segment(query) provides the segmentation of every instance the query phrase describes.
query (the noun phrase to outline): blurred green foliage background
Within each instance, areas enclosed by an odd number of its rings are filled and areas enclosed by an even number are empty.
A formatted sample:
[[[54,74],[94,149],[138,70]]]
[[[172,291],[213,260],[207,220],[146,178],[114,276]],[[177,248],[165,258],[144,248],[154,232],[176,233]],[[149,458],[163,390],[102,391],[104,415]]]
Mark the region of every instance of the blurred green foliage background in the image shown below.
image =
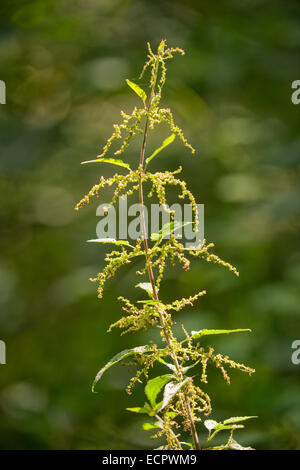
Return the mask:
[[[173,144],[153,162],[153,169],[176,169],[180,163],[184,168],[183,175],[200,203],[205,203],[205,233],[207,240],[216,242],[216,254],[238,266],[240,279],[218,266],[195,262],[187,275],[178,269],[170,270],[160,292],[165,299],[189,295],[203,288],[209,293],[193,308],[177,315],[187,328],[251,328],[254,332],[215,340],[216,349],[231,354],[232,358],[256,368],[256,374],[250,378],[238,372],[232,372],[232,385],[228,387],[219,374],[211,370],[209,389],[214,396],[214,419],[243,415],[259,415],[237,436],[239,441],[260,449],[300,449],[300,367],[291,363],[291,342],[300,338],[299,166],[300,156],[299,119],[300,107],[291,103],[291,82],[300,78],[300,6],[298,1],[258,0],[219,0],[215,2],[200,0],[38,0],[0,0],[0,77],[7,85],[7,105],[0,105],[1,199],[0,310],[0,338],[7,343],[7,364],[0,366],[0,445],[2,449],[135,449],[154,447],[147,432],[142,431],[140,418],[125,411],[125,407],[143,404],[143,387],[138,387],[135,397],[126,395],[124,388],[130,378],[127,369],[120,366],[108,371],[95,395],[91,393],[90,385],[98,369],[118,351],[134,345],[145,344],[152,332],[120,337],[118,330],[106,335],[107,327],[120,316],[120,305],[115,298],[122,293],[137,299],[135,265],[123,269],[115,279],[107,284],[103,301],[96,298],[96,286],[87,279],[101,269],[106,248],[85,244],[86,239],[95,238],[96,208],[100,202],[109,202],[108,192],[77,214],[72,208],[101,173],[110,174],[110,168],[80,167],[80,161],[94,158],[111,132],[112,124],[118,121],[120,109],[131,110],[137,103],[136,95],[126,86],[125,79],[137,79],[145,58],[147,40],[155,46],[165,37],[169,45],[183,47],[188,54],[169,63],[168,84],[162,104],[171,107],[178,122],[196,149],[195,157],[179,144]],[[137,158],[138,142],[126,156],[132,164]],[[162,128],[157,141],[169,134]]]

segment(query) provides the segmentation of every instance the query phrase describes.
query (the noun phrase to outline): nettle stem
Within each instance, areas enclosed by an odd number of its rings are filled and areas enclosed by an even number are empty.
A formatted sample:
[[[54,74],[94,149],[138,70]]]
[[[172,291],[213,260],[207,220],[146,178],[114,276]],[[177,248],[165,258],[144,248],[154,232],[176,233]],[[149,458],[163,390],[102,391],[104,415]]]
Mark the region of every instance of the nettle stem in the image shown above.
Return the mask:
[[[143,177],[144,167],[143,169],[147,135],[148,129],[149,115],[153,98],[156,78],[152,88],[151,93],[147,107],[147,111],[141,151],[139,169],[140,167],[139,188],[139,197],[141,221],[141,225],[148,273],[149,278],[152,288],[153,296],[156,301],[159,301],[158,292],[156,288],[155,280],[151,261],[149,255],[149,251],[145,221],[144,207],[143,186]],[[160,320],[160,325],[163,330],[166,341],[169,347],[171,356],[175,365],[178,377],[182,380],[183,378],[183,374],[179,364],[176,352],[173,347],[172,343],[165,320],[163,311],[157,306]],[[191,434],[193,439],[195,450],[201,450],[197,432],[190,405],[189,400],[184,390],[183,392],[185,405],[189,416]]]
[[[244,427],[240,422],[253,418],[250,416],[229,418],[223,422],[212,420],[204,420],[204,425],[210,433],[205,444],[200,448],[196,426],[197,422],[212,412],[211,398],[188,372],[192,368],[198,366],[198,378],[201,383],[207,384],[207,363],[211,364],[219,370],[226,382],[230,383],[229,369],[238,369],[251,375],[255,370],[245,365],[234,361],[226,355],[215,353],[213,346],[204,347],[199,345],[199,339],[203,336],[244,332],[252,330],[244,329],[187,331],[183,328],[187,339],[179,342],[174,335],[172,328],[173,323],[171,311],[179,311],[187,305],[191,304],[207,292],[203,290],[187,298],[177,299],[170,304],[166,304],[159,300],[158,292],[167,260],[179,262],[185,270],[189,268],[190,262],[188,258],[202,259],[227,268],[238,276],[238,272],[236,268],[212,252],[213,244],[207,244],[205,240],[198,245],[187,250],[175,237],[175,219],[164,225],[159,233],[151,234],[153,240],[159,240],[153,247],[148,247],[143,188],[143,183],[147,181],[153,184],[149,196],[151,198],[155,192],[160,204],[167,206],[166,188],[170,187],[178,189],[178,198],[182,199],[187,198],[193,211],[193,220],[197,223],[197,205],[194,196],[183,180],[176,176],[182,169],[154,173],[147,171],[147,166],[151,160],[177,137],[193,154],[195,151],[184,135],[183,131],[175,124],[172,112],[169,108],[160,108],[161,92],[166,80],[166,60],[172,59],[174,53],[185,54],[181,48],[168,48],[164,39],[158,47],[156,55],[148,43],[148,56],[141,75],[150,67],[150,94],[147,101],[146,92],[135,83],[127,80],[128,84],[143,102],[143,107],[133,109],[131,115],[121,111],[122,123],[114,125],[114,130],[97,159],[85,163],[108,163],[126,168],[130,171],[125,175],[116,173],[110,178],[101,177],[99,182],[92,187],[76,206],[76,210],[88,203],[90,199],[105,187],[115,186],[112,201],[114,205],[119,197],[139,192],[141,230],[142,234],[134,247],[126,241],[106,237],[91,241],[99,243],[112,243],[122,248],[120,251],[113,250],[105,256],[106,265],[93,280],[99,282],[98,297],[102,297],[105,283],[123,266],[143,255],[145,262],[145,268],[137,274],[143,275],[148,272],[151,290],[147,281],[137,285],[151,294],[152,301],[142,301],[143,306],[136,305],[124,297],[119,298],[123,303],[124,316],[110,326],[108,332],[116,327],[124,329],[122,334],[147,328],[155,324],[160,328],[162,340],[166,345],[160,349],[156,344],[146,345],[124,350],[115,355],[96,375],[93,385],[93,390],[105,371],[115,364],[130,356],[134,358],[133,363],[139,366],[135,377],[131,378],[127,390],[130,394],[135,382],[140,382],[140,377],[144,375],[147,381],[145,392],[148,400],[143,407],[127,408],[129,411],[146,414],[150,417],[156,417],[156,423],[144,423],[147,429],[160,428],[154,437],[166,436],[168,449],[181,449],[186,446],[195,450],[207,449],[207,444],[222,430],[230,431],[229,440],[223,445],[213,446],[208,449],[251,449],[240,446],[232,437],[233,431]],[[133,137],[137,134],[143,136],[138,169],[132,170],[128,162],[106,156],[115,141],[122,139],[122,145],[112,154],[119,157],[128,147]],[[159,124],[167,124],[171,135],[146,160],[145,155],[148,131]],[[157,362],[162,363],[173,372],[149,379],[148,371]],[[194,443],[182,442],[176,431],[179,427],[178,419],[183,420],[183,428],[190,431]],[[158,404],[156,400],[164,387],[163,400]],[[165,237],[164,233],[171,235],[169,240],[162,241]],[[156,279],[153,270],[158,266],[158,274]],[[140,123],[145,119],[144,129]],[[164,358],[170,358],[169,362],[165,362]]]

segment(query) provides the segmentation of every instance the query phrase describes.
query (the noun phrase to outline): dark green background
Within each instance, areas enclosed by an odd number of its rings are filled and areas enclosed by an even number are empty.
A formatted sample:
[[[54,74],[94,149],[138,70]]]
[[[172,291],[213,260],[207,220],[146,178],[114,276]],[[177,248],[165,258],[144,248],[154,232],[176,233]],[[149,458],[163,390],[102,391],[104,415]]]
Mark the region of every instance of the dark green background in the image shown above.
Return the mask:
[[[94,158],[111,132],[112,124],[119,120],[119,109],[130,111],[138,100],[125,84],[125,78],[136,80],[144,61],[147,40],[154,46],[164,37],[171,46],[184,47],[187,56],[173,60],[168,69],[168,84],[162,104],[170,107],[197,151],[194,157],[176,142],[153,162],[153,168],[174,169],[181,163],[184,167],[184,177],[200,202],[205,204],[205,232],[207,240],[215,242],[217,254],[239,267],[240,279],[216,266],[197,261],[186,275],[178,269],[170,270],[160,292],[165,299],[189,295],[201,288],[208,292],[193,310],[184,311],[177,317],[188,329],[250,327],[254,333],[223,338],[214,342],[217,349],[256,368],[257,373],[250,378],[234,370],[230,388],[212,368],[208,389],[214,396],[214,419],[243,415],[259,415],[237,436],[240,442],[262,449],[300,449],[300,367],[291,363],[291,342],[300,338],[299,166],[300,156],[299,119],[300,107],[291,103],[291,83],[300,77],[300,7],[298,1],[231,0],[223,1],[52,0],[26,1],[0,0],[0,78],[7,84],[7,105],[0,105],[1,199],[0,312],[0,338],[7,342],[7,365],[0,366],[0,446],[4,449],[125,449],[152,448],[149,432],[142,432],[140,418],[123,410],[143,403],[143,387],[137,388],[137,396],[127,396],[123,389],[129,378],[127,368],[117,367],[106,374],[96,396],[91,393],[90,384],[97,370],[119,350],[146,342],[152,332],[120,337],[118,330],[106,335],[109,324],[120,316],[120,308],[115,296],[124,294],[137,299],[135,266],[124,269],[107,285],[103,301],[97,300],[95,286],[87,280],[103,266],[104,248],[86,244],[85,240],[95,237],[97,200],[77,214],[72,208],[97,178],[95,167],[80,167],[80,161]],[[133,163],[138,157],[138,142],[125,157]],[[169,134],[162,128],[158,141]],[[108,202],[108,192],[100,202]]]

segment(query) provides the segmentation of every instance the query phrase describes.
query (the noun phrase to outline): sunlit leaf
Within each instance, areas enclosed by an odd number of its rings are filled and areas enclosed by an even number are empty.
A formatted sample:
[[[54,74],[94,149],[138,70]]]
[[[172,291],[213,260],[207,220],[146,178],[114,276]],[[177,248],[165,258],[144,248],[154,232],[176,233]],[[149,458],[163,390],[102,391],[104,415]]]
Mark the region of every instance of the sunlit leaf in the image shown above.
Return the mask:
[[[155,233],[151,234],[151,240],[154,241],[159,241],[173,233],[183,227],[187,225],[189,225],[193,222],[183,222],[185,223],[178,221],[172,221],[170,222],[165,224],[159,232],[160,233]]]
[[[250,419],[257,418],[257,416],[246,416],[242,417],[235,417],[229,418],[223,421],[224,424],[227,424],[236,423]]]
[[[212,335],[228,334],[242,332],[251,332],[251,330],[249,329],[235,329],[231,330],[213,329],[205,329],[197,331],[192,331],[191,334],[192,338],[199,338],[203,336]]]
[[[256,418],[256,416],[246,416],[242,417],[235,417],[229,418],[222,422],[218,422],[212,419],[206,420],[204,422],[205,427],[210,431],[214,431],[212,436],[216,435],[218,432],[226,430],[230,430],[243,429],[245,425],[239,424],[239,423],[246,420],[254,418]]]
[[[140,86],[136,84],[127,79],[126,82],[131,89],[141,98],[144,103],[146,102],[147,96],[144,90],[139,87]]]
[[[122,351],[114,356],[97,374],[94,380],[92,387],[92,391],[94,392],[95,387],[97,383],[101,378],[105,371],[106,371],[111,367],[117,363],[121,361],[127,357],[145,353],[149,351],[150,353],[151,349],[150,347],[146,345],[147,346],[141,346],[130,349],[127,349]]]
[[[209,420],[205,420],[204,422],[204,426],[210,431],[214,429],[218,426],[219,423],[217,421],[210,419]]]
[[[178,383],[176,382],[171,382],[166,385],[164,391],[163,401],[159,409],[159,411],[163,410],[170,402],[173,398],[189,379],[188,377],[183,381]]]
[[[99,239],[93,239],[87,240],[87,242],[92,243],[111,243],[116,245],[120,245],[131,246],[128,241],[124,240],[117,240],[110,238],[101,238],[103,239],[97,238]]]
[[[130,408],[126,408],[126,410],[131,412],[143,414],[148,414],[148,409],[145,407],[134,407]]]
[[[98,157],[97,159],[86,161],[81,162],[81,164],[96,163],[100,163],[105,162],[103,163],[108,163],[120,166],[125,168],[130,169],[130,165],[122,160],[121,159],[107,158]]]
[[[219,431],[228,430],[243,429],[245,425],[235,424],[226,425],[222,423],[220,423],[216,426],[215,430],[219,432]]]
[[[146,159],[146,164],[147,164],[159,153],[167,146],[173,142],[176,136],[175,134],[171,134],[170,136],[163,141],[162,145],[151,154],[151,156]]]
[[[145,393],[151,404],[153,408],[156,406],[156,400],[157,396],[163,387],[174,378],[174,376],[170,374],[164,374],[166,375],[159,376],[152,379],[148,382],[145,388]]]
[[[147,292],[151,298],[153,295],[153,291],[152,284],[150,283],[140,283],[135,286],[135,287],[139,287]],[[157,290],[158,292],[158,289]]]
[[[151,423],[146,422],[144,423],[143,424],[143,428],[144,430],[148,430],[155,429],[163,427],[162,426],[159,422]]]

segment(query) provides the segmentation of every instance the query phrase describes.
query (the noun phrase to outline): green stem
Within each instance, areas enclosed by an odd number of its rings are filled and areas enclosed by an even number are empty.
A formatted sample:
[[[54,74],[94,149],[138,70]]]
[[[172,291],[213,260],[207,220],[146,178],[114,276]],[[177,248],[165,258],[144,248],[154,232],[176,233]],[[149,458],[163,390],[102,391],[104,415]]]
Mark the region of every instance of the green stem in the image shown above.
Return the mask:
[[[149,119],[149,115],[154,94],[155,81],[154,82],[147,107],[147,112],[142,144],[139,167],[140,167],[139,188],[139,200],[141,212],[141,225],[143,237],[148,274],[152,288],[153,296],[156,301],[159,301],[158,293],[156,287],[152,266],[149,254],[149,249],[147,239],[147,234],[145,222],[143,188],[143,176],[144,170],[143,168]],[[178,376],[182,379],[183,375],[180,367],[176,353],[174,350],[172,343],[165,320],[163,312],[159,307],[158,310],[160,323],[172,357]],[[190,426],[195,449],[200,450],[200,446],[197,432],[188,397],[184,394],[186,409],[189,416]],[[156,77],[157,75],[157,69],[156,71]]]

